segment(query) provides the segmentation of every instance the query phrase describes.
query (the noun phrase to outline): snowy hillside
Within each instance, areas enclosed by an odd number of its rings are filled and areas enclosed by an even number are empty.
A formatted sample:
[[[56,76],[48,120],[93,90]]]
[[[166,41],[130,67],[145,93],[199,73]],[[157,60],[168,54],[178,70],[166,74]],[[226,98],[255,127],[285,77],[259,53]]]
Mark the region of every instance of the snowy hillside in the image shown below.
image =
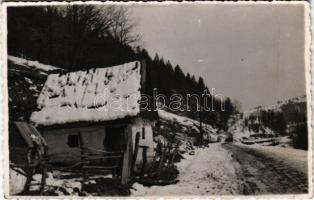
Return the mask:
[[[276,104],[261,106],[256,107],[252,109],[247,110],[243,112],[244,116],[248,116],[257,112],[259,112],[263,110],[266,111],[272,110],[275,111],[281,111],[283,106],[290,104],[306,103],[306,95],[304,95],[300,97],[296,97],[282,101],[278,101]]]
[[[10,120],[17,121],[28,121],[31,113],[37,109],[36,102],[40,92],[47,77],[48,73],[52,72],[59,69],[59,68],[48,65],[43,64],[36,61],[32,61],[17,57],[8,55],[8,81],[9,103],[9,116]]]
[[[278,101],[277,104],[266,106],[260,106],[232,117],[232,126],[228,129],[233,135],[235,141],[245,144],[277,145],[306,149],[307,147],[307,130],[306,107],[306,96],[302,96],[283,101]]]
[[[268,145],[276,145],[280,143],[281,145],[285,145],[290,146],[287,144],[291,141],[290,140],[287,136],[281,137],[275,132],[269,128],[264,126],[261,126],[257,133],[255,130],[251,129],[247,126],[245,124],[243,119],[241,119],[239,115],[232,117],[233,124],[229,127],[229,132],[232,133],[234,142],[239,143],[251,145],[253,144],[270,146]]]
[[[163,136],[170,139],[173,134],[176,134],[179,139],[183,141],[189,141],[194,144],[195,143],[197,143],[197,138],[199,138],[200,130],[200,125],[199,121],[186,117],[177,115],[166,111],[164,110],[158,110],[158,114],[160,119],[160,133],[163,133]],[[203,138],[205,141],[212,142],[217,142],[218,139],[217,130],[212,127],[211,125],[203,123],[202,128],[204,135],[203,133]]]

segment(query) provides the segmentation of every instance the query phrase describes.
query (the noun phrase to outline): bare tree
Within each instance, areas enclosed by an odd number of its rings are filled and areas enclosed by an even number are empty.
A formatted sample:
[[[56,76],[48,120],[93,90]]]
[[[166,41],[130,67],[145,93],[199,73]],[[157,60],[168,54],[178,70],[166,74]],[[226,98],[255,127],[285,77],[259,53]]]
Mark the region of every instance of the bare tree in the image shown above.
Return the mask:
[[[131,11],[125,7],[120,6],[120,7],[113,6],[109,9],[111,9],[112,19],[112,23],[110,29],[110,31],[113,37],[122,44],[125,45],[129,45],[133,46],[140,42],[140,35],[136,33],[135,29],[137,25],[133,19],[131,15]]]
[[[99,36],[103,36],[107,34],[109,30],[113,23],[111,16],[111,10],[104,7],[98,7],[91,5],[70,5],[72,6],[67,6],[65,10],[64,10],[67,21],[68,19],[69,36],[71,49],[70,53],[71,61],[71,66],[79,66],[85,61],[81,60],[84,59],[84,45],[88,40],[90,34],[98,34]]]
[[[100,37],[105,37],[110,35],[117,41],[123,45],[136,45],[140,40],[139,35],[135,33],[136,23],[132,19],[130,11],[125,7],[118,7],[114,5],[108,6],[82,5],[73,5],[67,6],[64,10],[65,15],[68,22],[69,34],[69,39],[71,48],[69,57],[71,58],[71,66],[80,66],[84,61],[84,44],[89,40],[89,34],[96,34]]]

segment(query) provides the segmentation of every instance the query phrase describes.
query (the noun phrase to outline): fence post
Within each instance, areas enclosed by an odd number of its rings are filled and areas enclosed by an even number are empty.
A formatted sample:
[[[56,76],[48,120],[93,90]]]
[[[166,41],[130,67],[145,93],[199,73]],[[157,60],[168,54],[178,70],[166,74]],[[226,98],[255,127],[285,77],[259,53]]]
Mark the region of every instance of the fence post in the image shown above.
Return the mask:
[[[161,172],[164,162],[164,160],[167,148],[165,145],[162,149],[162,153],[161,158],[159,163],[158,172],[158,177],[161,173]]]
[[[135,148],[133,157],[132,161],[131,172],[133,175],[134,171],[134,170],[136,162],[138,151],[139,146],[140,134],[139,132],[136,133],[135,142]]]
[[[123,160],[122,167],[121,183],[123,184],[127,184],[130,178],[131,173],[132,155],[133,148],[132,145],[132,132],[131,127],[127,127],[124,133],[124,137],[126,144],[126,146],[124,150]]]
[[[147,161],[147,148],[149,147],[145,146],[142,146],[142,150],[143,148],[142,153],[142,157],[143,161],[142,166],[141,173],[140,177],[143,178],[145,170],[145,168]]]
[[[45,191],[44,190],[46,183],[46,181],[47,169],[45,165],[40,166],[42,167],[41,172],[42,170],[41,186],[40,190],[40,194],[41,194]]]

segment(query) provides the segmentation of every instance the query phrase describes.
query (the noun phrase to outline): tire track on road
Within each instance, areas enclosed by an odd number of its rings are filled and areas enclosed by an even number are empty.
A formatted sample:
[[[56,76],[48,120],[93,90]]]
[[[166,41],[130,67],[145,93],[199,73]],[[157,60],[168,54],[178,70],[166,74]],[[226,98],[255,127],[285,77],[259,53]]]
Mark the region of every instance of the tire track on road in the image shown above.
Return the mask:
[[[293,194],[308,193],[308,183],[306,174],[303,173],[296,170],[282,162],[274,160],[271,157],[261,153],[254,149],[235,145],[233,144],[226,144],[222,146],[233,153],[233,158],[240,164],[237,168],[237,173],[239,177],[241,190],[244,195],[255,194]]]

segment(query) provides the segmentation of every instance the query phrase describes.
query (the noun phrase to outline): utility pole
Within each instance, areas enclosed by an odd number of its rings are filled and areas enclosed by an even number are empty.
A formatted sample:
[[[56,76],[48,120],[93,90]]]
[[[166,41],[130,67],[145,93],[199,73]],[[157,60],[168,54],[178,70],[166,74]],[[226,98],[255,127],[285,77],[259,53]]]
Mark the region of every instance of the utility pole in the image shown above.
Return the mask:
[[[200,105],[199,110],[199,120],[200,128],[199,126],[200,132],[200,146],[204,145],[203,144],[203,126],[202,128],[203,124],[203,117],[202,113],[203,107],[203,100],[202,89],[200,86],[200,101],[199,105],[200,103],[199,107]]]
[[[203,121],[202,114],[202,106],[201,104],[199,114],[199,118],[200,128],[199,126],[200,132],[200,144],[202,147],[203,143],[203,130],[202,125]]]

